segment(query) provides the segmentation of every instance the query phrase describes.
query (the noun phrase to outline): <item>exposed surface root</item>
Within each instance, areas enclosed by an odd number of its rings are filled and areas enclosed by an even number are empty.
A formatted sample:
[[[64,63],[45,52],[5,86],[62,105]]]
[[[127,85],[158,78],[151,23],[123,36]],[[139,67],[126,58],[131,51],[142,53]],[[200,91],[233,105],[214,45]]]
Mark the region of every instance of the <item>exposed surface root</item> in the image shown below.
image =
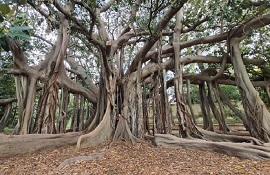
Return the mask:
[[[270,160],[270,147],[260,144],[262,145],[254,145],[251,143],[243,143],[221,142],[212,142],[198,139],[194,139],[190,140],[176,137],[177,136],[163,134],[165,135],[160,134],[156,134],[154,137],[154,141],[157,146],[161,146],[165,148],[179,148],[192,149],[217,152],[233,156],[257,160]]]
[[[81,162],[82,161],[95,160],[100,158],[104,156],[107,151],[108,150],[97,153],[93,153],[88,156],[80,156],[67,159],[58,166],[58,169],[61,169],[68,165]]]
[[[34,153],[47,150],[52,150],[68,146],[75,145],[79,137],[82,133],[67,133],[65,134],[40,134],[18,135],[10,135],[12,136],[2,134],[0,137],[0,157],[8,157],[12,156],[25,154],[30,153]]]
[[[247,136],[241,136],[225,134],[218,134],[214,132],[204,130],[198,127],[196,128],[203,134],[205,138],[211,140],[209,141],[224,142],[233,142],[240,143],[244,142],[248,143],[252,143],[256,145],[263,145],[263,142],[253,137]]]

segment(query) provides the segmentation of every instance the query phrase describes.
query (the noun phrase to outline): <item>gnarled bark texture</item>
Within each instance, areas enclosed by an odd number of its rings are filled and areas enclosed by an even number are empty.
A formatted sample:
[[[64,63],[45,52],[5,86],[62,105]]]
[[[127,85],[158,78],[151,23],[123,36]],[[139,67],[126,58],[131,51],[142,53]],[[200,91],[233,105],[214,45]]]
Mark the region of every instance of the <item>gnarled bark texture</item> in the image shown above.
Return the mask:
[[[220,142],[214,142],[198,139],[190,139],[192,140],[187,139],[179,138],[172,135],[166,135],[156,134],[154,137],[154,143],[159,146],[161,146],[167,148],[176,148],[193,149],[207,151],[213,151],[233,156],[257,160],[270,160],[270,148],[267,146],[259,145],[255,145],[251,143],[242,143]]]
[[[68,146],[72,146],[76,145],[76,143],[79,137],[83,133],[69,133],[65,134],[41,134],[43,135],[38,134],[18,135],[10,135],[12,136],[1,134],[0,139],[0,157],[7,157],[32,153],[48,150],[52,150]]]

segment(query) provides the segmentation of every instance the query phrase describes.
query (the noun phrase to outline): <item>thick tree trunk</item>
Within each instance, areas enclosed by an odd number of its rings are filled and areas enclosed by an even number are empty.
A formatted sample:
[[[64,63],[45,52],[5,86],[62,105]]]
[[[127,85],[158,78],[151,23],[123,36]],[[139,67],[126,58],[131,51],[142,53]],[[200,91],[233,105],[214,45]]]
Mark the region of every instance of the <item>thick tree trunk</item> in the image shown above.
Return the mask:
[[[99,91],[104,93],[100,93],[100,98],[104,98],[97,101],[102,104],[101,105],[106,101],[106,103],[105,112],[103,116],[99,116],[104,112],[100,111],[101,110],[105,109],[103,107],[99,108],[98,109],[95,118],[92,123],[96,123],[99,118],[102,118],[101,122],[94,128],[92,124],[88,127],[87,131],[88,133],[84,135],[80,136],[80,137],[77,142],[77,149],[79,149],[82,147],[86,147],[95,146],[105,142],[111,139],[112,137],[113,132],[114,128],[111,122],[116,120],[114,118],[116,114],[115,96],[116,92],[116,81],[117,77],[115,75],[111,75],[114,73],[108,73],[104,68],[106,67],[102,67],[101,74],[101,78],[100,82],[103,82],[104,86],[100,86],[101,91]]]
[[[29,82],[28,86],[23,88],[23,89],[27,90],[23,93],[27,94],[24,102],[25,106],[22,112],[21,122],[20,126],[20,134],[22,135],[31,133],[30,132],[30,126],[31,126],[33,110],[34,106],[34,102],[36,91],[36,83],[37,79],[35,78],[29,78]],[[23,104],[20,104],[20,106],[23,106]],[[17,89],[17,86],[16,87]]]
[[[138,68],[136,78],[136,96],[137,102],[136,104],[137,108],[137,112],[136,116],[137,120],[137,131],[136,136],[139,138],[143,138],[145,132],[144,128],[143,117],[144,119],[143,112],[143,108],[142,104],[143,104],[142,100],[143,100],[142,94],[141,77],[141,61],[138,66]]]
[[[270,114],[266,107],[264,103],[259,96],[259,94],[255,89],[250,80],[242,60],[241,53],[239,46],[240,43],[242,39],[240,38],[232,38],[230,41],[230,47],[233,65],[236,78],[237,85],[241,94],[243,102],[243,107],[245,111],[247,120],[248,122],[248,128],[247,128],[251,135],[252,136],[263,141],[269,142],[270,128]]]
[[[175,90],[176,104],[176,108],[177,110],[176,115],[179,121],[179,136],[182,137],[187,137],[188,135],[185,122],[185,116],[186,114],[184,110],[184,104],[185,106],[182,90],[183,92],[183,82],[182,71],[183,65],[180,65],[180,55],[179,57],[180,51],[179,45],[180,41],[180,36],[182,28],[183,16],[183,10],[181,9],[176,15],[176,20],[177,22],[175,27],[173,43],[174,52],[175,70],[175,75],[174,82]]]
[[[111,108],[110,101],[108,100],[106,108],[106,111],[102,120],[98,126],[92,131],[84,135],[80,136],[77,142],[77,149],[83,148],[86,147],[95,146],[105,142],[111,139],[113,130],[111,123]]]
[[[59,104],[58,93],[58,87],[55,81],[57,80],[52,80],[47,84],[45,91],[41,98],[41,109],[43,109],[39,111],[38,118],[40,118],[41,122],[41,123],[38,133],[47,134],[52,133],[50,134],[54,134],[56,133],[55,120],[55,115],[58,102]]]
[[[210,109],[208,99],[206,95],[205,86],[205,84],[203,83],[201,84],[199,84],[199,89],[200,99],[201,103],[200,104],[202,112],[203,118],[203,129],[209,130],[212,131],[214,130],[213,126],[213,122],[211,117],[210,114]]]
[[[129,122],[129,126],[132,134],[136,136],[141,137],[144,135],[143,118],[142,99],[142,89],[140,83],[139,83],[137,78],[138,75],[135,71],[124,83],[123,89],[124,93],[123,104],[122,114],[125,119],[126,117],[127,122]],[[139,94],[136,93],[140,92],[139,93]],[[137,126],[140,125],[139,127]]]
[[[179,121],[179,136],[184,138],[190,136],[198,138],[202,138],[202,134],[198,131],[187,110],[186,105],[183,89],[183,64],[180,64],[180,59],[181,59],[179,55],[180,53],[180,49],[179,45],[180,41],[180,36],[183,24],[182,25],[183,17],[183,9],[181,9],[176,15],[176,24],[174,34],[174,38],[173,45],[174,51],[175,71],[175,76],[174,80],[175,90],[176,101],[177,109],[177,117]]]

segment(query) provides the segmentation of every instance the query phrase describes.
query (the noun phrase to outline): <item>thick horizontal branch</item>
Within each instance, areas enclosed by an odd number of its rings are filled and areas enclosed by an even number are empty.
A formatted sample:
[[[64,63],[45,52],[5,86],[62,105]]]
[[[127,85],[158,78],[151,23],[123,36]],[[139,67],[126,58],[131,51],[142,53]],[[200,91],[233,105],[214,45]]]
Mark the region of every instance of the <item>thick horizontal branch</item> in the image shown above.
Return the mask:
[[[20,75],[26,75],[30,74],[26,71],[24,71],[16,69],[13,69],[9,70],[4,70],[3,73],[6,74]]]
[[[11,98],[9,99],[0,99],[0,106],[4,106],[17,101],[17,99],[15,98]]]
[[[270,22],[270,15],[264,15],[259,17],[258,17],[241,26],[236,27],[229,32],[224,32],[224,33],[206,37],[204,37],[183,42],[182,42],[179,44],[181,48],[182,49],[201,44],[204,44],[215,43],[223,41],[227,39],[229,35],[229,33],[239,37],[245,34],[251,30],[268,25]],[[150,51],[152,52],[148,52],[146,56],[142,59],[142,62],[145,62],[151,59],[155,59],[157,57],[158,53],[157,51]],[[171,53],[173,52],[173,48],[171,44],[167,44],[169,45],[164,46],[162,50],[162,54],[166,54]]]
[[[180,43],[181,50],[182,49],[186,48],[200,44],[215,43],[220,42],[227,39],[228,33],[224,33],[222,34],[221,34],[205,37],[191,40],[183,42]],[[148,52],[146,56],[143,60],[143,62],[145,62],[151,59],[153,59],[157,57],[158,52],[156,51],[150,51],[152,52]],[[171,44],[167,44],[169,45],[165,45],[162,50],[162,54],[174,53],[173,52],[173,48]]]
[[[90,102],[96,104],[97,102],[97,98],[99,98],[95,95],[89,90],[83,87],[79,84],[73,81],[65,74],[61,74],[61,78],[58,78],[57,80],[60,86],[63,86],[69,89],[69,92],[77,94],[81,94],[82,95]]]
[[[184,82],[188,79],[189,79],[191,84],[200,84],[204,82],[205,81],[211,81],[211,76],[204,75],[198,74],[197,75],[195,74],[192,75],[190,74],[186,75],[183,75]],[[230,76],[226,74],[223,74],[220,79],[217,80],[218,85],[219,84],[228,85],[237,86],[236,81],[235,83],[235,78]],[[270,87],[270,82],[268,81],[252,81],[252,83],[254,87],[258,87],[265,88]],[[167,83],[167,87],[172,87],[174,85],[173,80],[174,82],[174,77],[166,82]]]
[[[76,73],[78,73],[78,74],[84,82],[90,86],[90,88],[89,86],[91,92],[96,96],[98,96],[99,92],[98,93],[98,89],[92,80],[85,72],[84,68],[77,63],[72,57],[67,57],[66,61],[69,63],[72,68],[72,69],[76,69],[77,70]]]
[[[251,82],[255,88],[256,87],[266,88],[270,86],[270,82],[268,81],[251,81]],[[235,86],[237,85],[235,81],[229,80],[221,80],[223,79],[217,81],[219,82],[217,83],[222,84],[231,85]]]
[[[161,69],[171,70],[174,69],[174,61],[171,59],[165,62],[160,65],[157,64],[152,62],[148,63],[142,70],[142,71],[141,75],[142,79],[148,78],[147,77]],[[185,65],[193,63],[222,63],[222,58],[224,57],[204,56],[187,56],[182,58],[181,57],[180,63]],[[184,78],[187,78],[193,80],[191,83],[199,84],[200,83],[203,81],[211,81],[211,77],[210,76],[202,75],[184,75],[183,79]],[[265,62],[261,60],[249,59],[243,59],[244,63],[244,64],[248,64],[261,65],[265,63]],[[230,78],[234,78],[232,77],[228,77],[228,75],[224,74],[221,76],[226,79]],[[227,63],[231,63],[231,61],[232,60],[228,59]],[[172,85],[173,83],[173,79],[169,80],[168,83],[171,81]]]
[[[249,34],[251,31],[265,26],[269,24],[270,24],[270,14],[266,14],[268,15],[263,15],[255,18],[251,20],[239,27],[231,31],[230,35],[232,35],[229,37],[241,37],[241,36]]]

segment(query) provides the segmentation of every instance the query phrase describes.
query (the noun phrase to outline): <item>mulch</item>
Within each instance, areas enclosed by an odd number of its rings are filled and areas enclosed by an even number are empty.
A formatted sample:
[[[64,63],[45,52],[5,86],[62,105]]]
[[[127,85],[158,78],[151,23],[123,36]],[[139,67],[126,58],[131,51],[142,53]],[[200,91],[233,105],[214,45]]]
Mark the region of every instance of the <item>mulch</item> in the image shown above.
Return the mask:
[[[119,142],[117,143],[113,143],[104,156],[95,160],[90,160],[77,162],[58,168],[59,165],[67,159],[78,156],[87,156],[92,154],[101,152],[109,148],[107,145],[103,145],[95,147],[84,149],[77,151],[72,147],[50,151],[7,158],[0,158],[0,174],[3,175],[23,174],[27,175],[38,174],[36,175],[45,174],[51,175],[68,174],[73,175],[84,174],[88,174],[103,175],[101,174],[114,175],[122,174],[125,175],[149,175],[154,174],[158,175],[189,174],[222,174],[226,175],[243,174],[270,174],[270,161],[258,161],[238,158],[212,152],[182,149],[167,149],[159,147],[156,147],[146,142],[134,144],[123,142]]]

